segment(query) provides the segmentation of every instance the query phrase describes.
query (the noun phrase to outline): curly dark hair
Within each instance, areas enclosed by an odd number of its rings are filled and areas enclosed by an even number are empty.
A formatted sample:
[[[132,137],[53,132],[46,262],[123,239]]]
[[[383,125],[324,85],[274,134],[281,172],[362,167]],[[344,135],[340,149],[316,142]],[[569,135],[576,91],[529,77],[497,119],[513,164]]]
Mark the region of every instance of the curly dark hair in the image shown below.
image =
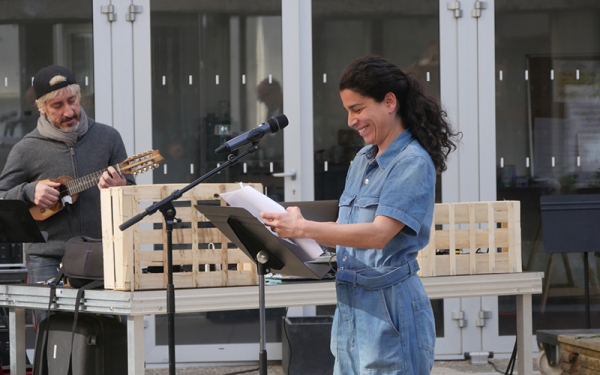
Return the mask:
[[[446,161],[448,154],[456,149],[456,140],[462,133],[454,132],[447,119],[447,115],[435,98],[425,93],[418,79],[410,74],[406,74],[398,67],[382,57],[371,55],[357,59],[350,64],[343,73],[339,83],[339,91],[349,89],[363,96],[372,98],[379,103],[383,101],[386,94],[391,92],[396,96],[398,103],[397,115],[401,118],[404,128],[410,130],[413,135],[429,153],[438,172],[444,172],[447,168]]]

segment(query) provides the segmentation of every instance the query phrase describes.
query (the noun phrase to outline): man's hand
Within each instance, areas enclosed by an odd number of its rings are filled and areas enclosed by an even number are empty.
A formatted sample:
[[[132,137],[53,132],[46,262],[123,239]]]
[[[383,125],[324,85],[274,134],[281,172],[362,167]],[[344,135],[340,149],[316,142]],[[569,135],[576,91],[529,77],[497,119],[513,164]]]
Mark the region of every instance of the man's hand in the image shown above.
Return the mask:
[[[49,208],[54,206],[58,200],[60,195],[58,188],[61,184],[57,182],[45,181],[37,181],[34,194],[34,204],[41,208]]]
[[[100,189],[117,186],[126,186],[126,178],[121,175],[111,166],[104,172],[99,181],[98,186]]]

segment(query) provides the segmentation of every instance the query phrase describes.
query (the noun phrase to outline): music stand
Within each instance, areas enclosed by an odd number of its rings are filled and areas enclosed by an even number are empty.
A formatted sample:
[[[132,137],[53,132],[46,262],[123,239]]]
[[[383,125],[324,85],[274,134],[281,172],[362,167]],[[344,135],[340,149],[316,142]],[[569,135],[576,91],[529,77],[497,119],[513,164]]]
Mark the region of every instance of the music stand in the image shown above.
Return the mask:
[[[195,205],[196,209],[206,216],[209,220],[247,255],[256,262],[259,279],[259,320],[260,330],[259,375],[267,375],[266,330],[265,318],[264,275],[274,270],[286,275],[303,277],[313,279],[321,279],[330,269],[329,265],[317,264],[307,264],[311,259],[301,251],[300,247],[294,243],[276,236],[266,228],[264,224],[243,208],[224,206],[217,206]]]
[[[46,242],[39,229],[36,223],[31,215],[25,202],[18,200],[4,200],[0,199],[0,243],[33,243]]]
[[[26,203],[19,200],[4,200],[0,199],[0,243],[29,243],[46,242],[29,211]],[[0,265],[0,283],[6,284],[9,283],[21,283],[26,280],[27,274],[27,270],[24,264],[10,264]]]

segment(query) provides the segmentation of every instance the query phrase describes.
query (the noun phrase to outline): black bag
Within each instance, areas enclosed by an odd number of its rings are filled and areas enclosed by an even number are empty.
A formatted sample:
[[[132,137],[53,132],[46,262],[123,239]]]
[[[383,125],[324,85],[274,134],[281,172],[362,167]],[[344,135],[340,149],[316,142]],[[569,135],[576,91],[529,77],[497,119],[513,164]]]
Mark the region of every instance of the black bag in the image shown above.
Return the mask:
[[[126,375],[128,367],[127,354],[127,326],[114,317],[94,314],[80,313],[78,317],[76,327],[73,329],[74,313],[68,312],[59,312],[54,314],[40,323],[36,342],[34,375],[109,375]]]
[[[104,374],[104,371],[91,373],[86,371],[85,362],[88,358],[84,358],[84,367],[76,368],[74,356],[78,358],[98,355],[102,358],[105,347],[114,344],[111,338],[110,343],[106,343],[112,335],[109,331],[103,339],[99,354],[94,350],[82,350],[75,341],[76,334],[81,323],[78,323],[80,303],[84,296],[85,290],[102,287],[104,283],[102,241],[88,237],[81,236],[68,239],[62,261],[62,266],[50,286],[50,294],[48,308],[48,317],[42,322],[46,325],[42,328],[41,321],[36,344],[36,352],[42,353],[35,356],[33,373],[37,375],[49,375]],[[58,313],[51,315],[51,308],[56,295],[56,288],[62,277],[66,276],[71,286],[78,289],[73,313]],[[58,350],[59,344],[67,355],[63,355],[59,362],[54,362],[56,369],[50,368],[51,359],[57,358],[52,350]],[[93,327],[94,323],[90,324],[90,314],[84,314],[84,326]],[[66,330],[68,338],[61,334],[55,338],[54,342],[50,342],[53,331],[55,335]],[[55,333],[54,324],[55,318],[60,323]],[[89,337],[87,339],[97,343],[98,338],[96,334],[93,339]],[[65,329],[65,324],[71,326],[70,330]],[[66,368],[67,372],[56,370]],[[126,327],[124,341],[126,346]],[[122,373],[110,371],[106,373]],[[101,322],[97,316],[96,321]],[[47,356],[47,352],[52,356]]]
[[[62,269],[64,274],[67,278],[70,285],[76,289],[96,281],[91,288],[100,287],[104,287],[103,253],[102,240],[83,236],[70,238],[67,242],[62,260]]]

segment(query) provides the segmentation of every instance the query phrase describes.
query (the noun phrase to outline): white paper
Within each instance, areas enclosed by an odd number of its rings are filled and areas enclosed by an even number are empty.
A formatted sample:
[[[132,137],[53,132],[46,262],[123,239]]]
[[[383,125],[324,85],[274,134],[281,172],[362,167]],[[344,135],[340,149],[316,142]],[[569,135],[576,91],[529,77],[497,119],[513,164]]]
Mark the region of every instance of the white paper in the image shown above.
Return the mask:
[[[219,195],[231,206],[244,208],[262,223],[265,223],[260,216],[260,212],[267,212],[282,213],[287,212],[285,208],[279,204],[250,186],[245,186],[240,189],[232,192],[227,192]],[[319,246],[317,242],[312,239],[306,238],[289,239],[303,250],[303,254],[295,254],[304,262],[315,259],[323,253],[323,249]],[[278,233],[271,232],[275,235]],[[268,226],[265,227],[270,230]]]

